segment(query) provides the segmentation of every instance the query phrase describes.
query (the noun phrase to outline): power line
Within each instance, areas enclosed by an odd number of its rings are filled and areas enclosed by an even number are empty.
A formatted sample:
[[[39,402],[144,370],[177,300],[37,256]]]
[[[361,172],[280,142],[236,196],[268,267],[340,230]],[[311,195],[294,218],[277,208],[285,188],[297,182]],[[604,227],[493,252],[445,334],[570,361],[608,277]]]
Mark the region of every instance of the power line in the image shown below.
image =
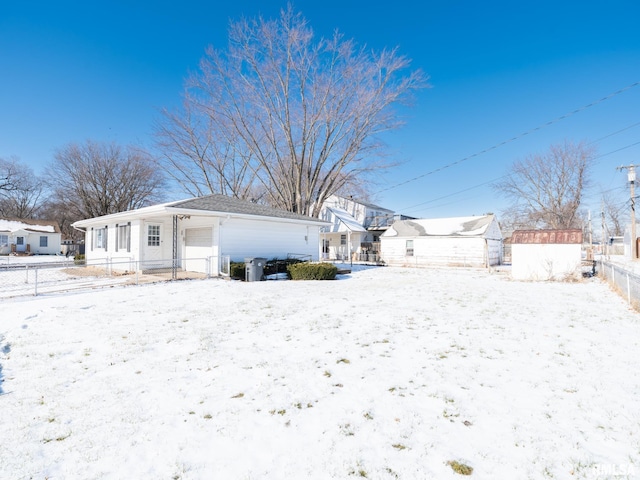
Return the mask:
[[[612,98],[630,89],[640,85],[640,80],[608,95],[556,118],[513,137],[507,140],[503,141],[481,151],[475,153],[463,158],[437,168],[433,170],[380,190],[376,194],[391,190],[436,173],[464,162],[489,152],[509,143],[513,142],[521,138],[565,119]]]
[[[485,182],[442,196],[417,204],[401,209],[404,212],[410,212],[411,210],[421,206],[451,197],[483,186],[494,183],[509,176],[511,174],[506,174]],[[605,157],[640,144],[640,141],[636,142],[598,156],[594,157],[594,160],[600,160]],[[621,132],[632,127],[627,127],[625,128],[601,138],[599,141]],[[618,189],[619,187],[614,188],[598,194],[597,195]],[[640,124],[639,122],[633,126]]]

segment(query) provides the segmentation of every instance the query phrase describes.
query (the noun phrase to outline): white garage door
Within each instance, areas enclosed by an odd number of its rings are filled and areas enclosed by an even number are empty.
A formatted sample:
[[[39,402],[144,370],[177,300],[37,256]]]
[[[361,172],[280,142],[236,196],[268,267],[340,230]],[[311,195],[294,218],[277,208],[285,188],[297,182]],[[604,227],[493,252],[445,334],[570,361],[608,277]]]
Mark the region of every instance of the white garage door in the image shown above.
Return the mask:
[[[197,228],[187,229],[185,235],[186,235],[185,242],[187,247],[212,247],[212,228]]]
[[[185,270],[190,271],[208,273],[208,258],[212,256],[213,234],[213,230],[210,226],[206,228],[198,228],[186,229],[185,234]]]

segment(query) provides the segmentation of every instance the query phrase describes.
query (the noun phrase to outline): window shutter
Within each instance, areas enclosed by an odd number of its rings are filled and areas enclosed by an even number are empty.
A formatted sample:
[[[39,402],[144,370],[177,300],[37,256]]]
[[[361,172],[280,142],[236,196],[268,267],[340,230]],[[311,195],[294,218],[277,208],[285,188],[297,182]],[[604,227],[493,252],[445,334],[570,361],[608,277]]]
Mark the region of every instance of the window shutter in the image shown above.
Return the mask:
[[[108,225],[105,225],[104,230],[104,247],[105,253],[108,249]]]
[[[127,252],[130,252],[131,250],[131,222],[128,222],[127,225],[127,240],[126,238],[127,244]]]
[[[94,229],[92,226],[91,230],[90,247],[91,251],[93,251],[94,247]]]
[[[115,252],[118,252],[119,250],[119,230],[119,226],[117,223],[115,226],[116,237],[115,240]]]

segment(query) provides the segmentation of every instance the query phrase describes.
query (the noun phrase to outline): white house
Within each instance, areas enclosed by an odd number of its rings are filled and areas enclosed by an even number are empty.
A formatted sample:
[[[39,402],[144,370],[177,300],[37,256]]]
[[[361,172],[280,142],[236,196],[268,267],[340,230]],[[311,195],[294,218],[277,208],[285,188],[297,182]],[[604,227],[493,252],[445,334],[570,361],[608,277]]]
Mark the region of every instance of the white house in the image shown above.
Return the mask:
[[[394,222],[381,237],[381,258],[387,265],[418,266],[442,265],[451,266],[486,267],[500,264],[502,253],[502,234],[498,223],[494,215],[431,219],[402,220]]]
[[[58,222],[52,221],[5,218],[0,218],[0,255],[15,254],[36,254],[40,255],[59,254],[61,250],[61,234]]]
[[[331,224],[321,230],[322,248],[323,258],[346,260],[370,260],[378,259],[380,236],[393,221],[394,211],[370,203],[356,200],[351,197],[347,198],[332,194],[324,203],[319,217]]]
[[[581,229],[567,229],[563,230],[515,230],[512,236],[512,278],[519,280],[564,280],[570,278],[581,279],[582,271],[582,244],[583,238]]]
[[[147,270],[157,268],[178,268],[182,270],[219,275],[224,267],[224,260],[244,262],[247,257],[282,258],[293,256],[314,260],[319,258],[319,229],[328,224],[321,220],[221,195],[210,195],[167,203],[75,222],[72,227],[85,230],[85,254],[87,263],[110,262],[115,270]]]

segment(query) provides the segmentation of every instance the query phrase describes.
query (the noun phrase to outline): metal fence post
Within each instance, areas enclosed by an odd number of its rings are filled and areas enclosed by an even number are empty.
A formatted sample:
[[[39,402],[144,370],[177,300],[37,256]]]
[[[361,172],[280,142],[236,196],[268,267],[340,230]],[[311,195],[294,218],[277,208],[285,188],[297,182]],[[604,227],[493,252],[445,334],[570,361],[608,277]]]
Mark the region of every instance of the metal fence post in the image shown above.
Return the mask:
[[[37,296],[38,294],[38,268],[36,268],[35,271],[35,283],[34,292],[34,296]]]

